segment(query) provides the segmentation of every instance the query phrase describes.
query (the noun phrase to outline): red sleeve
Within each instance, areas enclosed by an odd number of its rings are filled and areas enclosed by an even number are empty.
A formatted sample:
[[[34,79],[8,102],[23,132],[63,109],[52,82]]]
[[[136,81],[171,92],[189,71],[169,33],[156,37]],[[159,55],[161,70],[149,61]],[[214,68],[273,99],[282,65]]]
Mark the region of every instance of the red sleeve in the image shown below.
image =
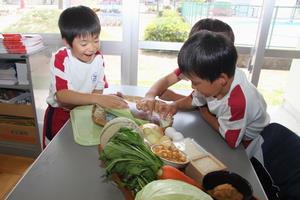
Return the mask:
[[[55,68],[59,70],[63,73],[65,72],[65,68],[64,63],[65,58],[68,56],[67,53],[67,49],[64,49],[60,51],[55,55],[54,65],[54,69]],[[64,79],[60,77],[56,74],[54,72],[56,84],[56,91],[58,91],[64,89],[68,89],[68,87],[67,80]]]
[[[179,68],[177,68],[173,71],[174,73],[178,78],[180,76],[181,72]]]
[[[240,86],[236,86],[232,91],[228,100],[228,104],[230,108],[231,118],[229,119],[229,123],[233,124],[238,123],[240,123],[240,120],[243,120],[246,110],[246,102],[244,94]],[[229,146],[233,148],[237,147],[238,146],[237,141],[241,133],[241,128],[239,129],[228,129],[225,133],[225,139]]]

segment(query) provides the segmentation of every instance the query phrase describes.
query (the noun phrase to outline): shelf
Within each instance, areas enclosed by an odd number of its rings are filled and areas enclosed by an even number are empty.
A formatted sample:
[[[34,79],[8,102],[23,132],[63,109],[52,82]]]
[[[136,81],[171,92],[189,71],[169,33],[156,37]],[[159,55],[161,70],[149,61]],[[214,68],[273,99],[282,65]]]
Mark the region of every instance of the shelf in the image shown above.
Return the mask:
[[[32,104],[18,104],[15,102],[19,102],[18,97],[23,98],[22,94],[6,101],[0,102],[0,114],[3,119],[0,124],[0,153],[9,153],[17,155],[26,155],[32,157],[37,157],[41,151],[41,144],[35,105],[34,101],[31,69],[34,68],[41,67],[42,63],[41,64],[40,59],[44,52],[42,50],[45,48],[41,48],[41,49],[31,52],[28,54],[0,54],[0,60],[2,61],[16,63],[20,61],[25,65],[21,67],[27,71],[22,74],[28,79],[29,84],[24,85],[18,84],[10,85],[0,84],[0,89],[16,90],[23,90],[26,99],[30,97],[31,101],[29,102]],[[23,73],[17,70],[15,71],[19,75]],[[28,124],[29,122],[33,124]]]
[[[0,59],[25,59],[25,58],[30,56],[31,55],[36,54],[36,53],[41,51],[47,47],[40,47],[42,48],[33,51],[26,54],[16,54],[4,53],[0,53]]]
[[[17,85],[19,84],[13,85],[8,85],[0,84],[0,88],[7,89],[14,89],[27,90],[31,89],[30,85]]]
[[[32,105],[22,104],[16,104],[4,103],[0,103],[0,115],[16,116],[20,117],[24,117],[33,118],[35,117]]]
[[[8,54],[4,53],[6,54],[0,54],[0,59],[7,59],[5,60],[10,59],[25,59],[26,58],[26,54]]]

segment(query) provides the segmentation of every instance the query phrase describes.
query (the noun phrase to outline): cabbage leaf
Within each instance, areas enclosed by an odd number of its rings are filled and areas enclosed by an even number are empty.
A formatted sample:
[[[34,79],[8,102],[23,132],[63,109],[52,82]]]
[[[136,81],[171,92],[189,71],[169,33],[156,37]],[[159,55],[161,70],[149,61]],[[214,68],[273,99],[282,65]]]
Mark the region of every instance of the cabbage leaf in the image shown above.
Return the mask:
[[[181,181],[168,179],[166,180],[159,180],[153,181],[149,183],[140,191],[136,194],[135,200],[213,200],[212,197],[200,189],[194,186]]]

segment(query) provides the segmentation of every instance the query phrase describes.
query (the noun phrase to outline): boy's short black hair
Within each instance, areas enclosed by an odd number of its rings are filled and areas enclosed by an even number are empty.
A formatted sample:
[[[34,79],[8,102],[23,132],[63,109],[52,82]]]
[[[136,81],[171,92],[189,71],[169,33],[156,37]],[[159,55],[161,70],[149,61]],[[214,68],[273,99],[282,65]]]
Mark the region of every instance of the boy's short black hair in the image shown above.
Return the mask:
[[[74,7],[71,7],[64,10],[61,14],[59,18],[58,25],[61,33],[61,37],[65,39],[70,46],[72,47],[72,43],[75,37],[79,36],[94,35],[99,35],[101,30],[101,27],[99,19],[95,12],[90,8],[85,6],[78,6]]]
[[[195,33],[202,30],[206,30],[219,33],[224,35],[227,36],[234,44],[235,38],[232,28],[226,23],[220,20],[211,18],[206,18],[200,20],[194,24],[189,34],[189,38],[190,37]]]
[[[182,74],[189,75],[195,75],[202,79],[212,82],[220,77],[221,73],[225,73],[229,77],[234,76],[236,65],[237,57],[237,53],[236,49],[234,45],[228,38],[221,34],[209,31],[204,30],[196,33],[191,36],[183,45],[179,52],[178,57],[178,64]]]

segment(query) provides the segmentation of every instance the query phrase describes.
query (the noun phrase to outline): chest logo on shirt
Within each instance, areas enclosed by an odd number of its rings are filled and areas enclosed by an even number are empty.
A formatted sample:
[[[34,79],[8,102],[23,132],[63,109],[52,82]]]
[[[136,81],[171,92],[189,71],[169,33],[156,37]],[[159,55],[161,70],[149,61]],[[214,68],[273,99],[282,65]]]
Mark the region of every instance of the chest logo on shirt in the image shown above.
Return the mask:
[[[94,84],[97,80],[97,72],[94,72],[91,77],[92,84],[93,82]]]

